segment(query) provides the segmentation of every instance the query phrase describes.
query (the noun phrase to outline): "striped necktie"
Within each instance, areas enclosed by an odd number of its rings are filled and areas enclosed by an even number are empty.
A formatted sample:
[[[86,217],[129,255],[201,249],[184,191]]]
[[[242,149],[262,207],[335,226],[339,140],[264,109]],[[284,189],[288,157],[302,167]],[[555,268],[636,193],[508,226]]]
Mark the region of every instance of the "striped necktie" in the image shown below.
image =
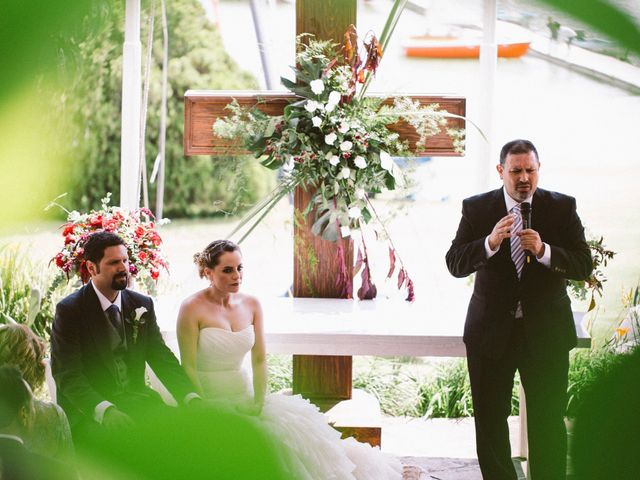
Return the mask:
[[[520,209],[520,204],[518,204],[512,208],[511,212],[514,217],[514,222],[512,227],[511,248],[511,256],[515,266],[519,278],[520,279],[525,259],[525,251],[522,249],[520,237],[516,235],[518,232],[522,231],[522,217]]]

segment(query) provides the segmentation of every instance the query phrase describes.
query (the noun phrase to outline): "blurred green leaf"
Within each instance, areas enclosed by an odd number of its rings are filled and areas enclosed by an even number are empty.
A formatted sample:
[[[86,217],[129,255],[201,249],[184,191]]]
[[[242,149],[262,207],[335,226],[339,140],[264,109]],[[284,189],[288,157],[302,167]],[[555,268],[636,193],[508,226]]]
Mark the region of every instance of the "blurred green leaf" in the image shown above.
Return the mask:
[[[537,0],[537,3],[542,3],[567,13],[576,19],[590,25],[621,45],[635,52],[640,54],[640,27],[629,14],[613,3],[606,0]]]

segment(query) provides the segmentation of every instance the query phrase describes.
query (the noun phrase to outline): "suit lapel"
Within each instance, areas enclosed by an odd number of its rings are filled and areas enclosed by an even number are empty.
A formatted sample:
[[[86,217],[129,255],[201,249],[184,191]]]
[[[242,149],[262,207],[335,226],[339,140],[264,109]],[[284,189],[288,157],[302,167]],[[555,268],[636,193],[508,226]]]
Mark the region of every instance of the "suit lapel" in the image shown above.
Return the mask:
[[[130,296],[127,289],[121,291],[122,317],[125,332],[126,342],[128,349],[130,349],[134,343],[133,340],[133,328],[131,324],[131,318],[133,317],[136,306],[133,304],[133,300],[131,294]]]
[[[535,230],[539,233],[544,231],[545,213],[548,214],[547,209],[547,205],[545,191],[537,188],[532,200],[531,217],[532,215],[531,221],[532,225],[531,228]]]
[[[507,215],[507,210],[504,196],[503,187],[494,191],[492,202],[492,212],[494,212],[490,228],[491,230],[498,221]],[[500,251],[496,254],[499,255],[501,252],[509,259],[511,258],[511,247],[509,239],[504,239],[500,247]]]
[[[491,228],[502,218],[507,215],[507,211],[504,197],[503,188],[492,191],[492,201],[491,210],[493,213],[493,217]]]
[[[88,323],[88,329],[93,337],[95,346],[97,346],[98,352],[106,364],[111,366],[113,359],[113,355],[110,346],[110,334],[101,305],[92,285],[89,283],[83,287],[83,312],[86,312],[86,320]]]

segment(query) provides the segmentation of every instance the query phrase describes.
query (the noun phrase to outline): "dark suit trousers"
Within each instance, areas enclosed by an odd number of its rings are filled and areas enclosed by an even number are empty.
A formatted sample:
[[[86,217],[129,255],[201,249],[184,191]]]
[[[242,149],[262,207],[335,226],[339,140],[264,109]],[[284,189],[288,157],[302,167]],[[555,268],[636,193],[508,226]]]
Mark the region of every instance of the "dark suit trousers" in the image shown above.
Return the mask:
[[[155,391],[148,389],[143,392],[129,392],[116,395],[112,399],[119,410],[124,413],[130,416],[135,423],[141,418],[147,418],[149,411],[160,410],[172,408],[166,405]],[[104,426],[98,423],[92,417],[83,419],[71,427],[74,443],[79,451],[97,449],[104,443],[113,432],[108,432]]]
[[[537,345],[535,351],[543,351],[545,355],[532,355],[525,338],[523,324],[527,319],[517,319],[505,352],[497,358],[491,358],[480,354],[467,347],[467,358],[471,384],[475,421],[477,455],[484,480],[516,480],[517,476],[512,462],[507,419],[511,410],[511,400],[515,371],[519,371],[526,398],[529,457],[528,457],[532,480],[564,480],[566,476],[566,432],[564,421],[568,377],[568,351],[554,353],[544,352],[544,345]]]

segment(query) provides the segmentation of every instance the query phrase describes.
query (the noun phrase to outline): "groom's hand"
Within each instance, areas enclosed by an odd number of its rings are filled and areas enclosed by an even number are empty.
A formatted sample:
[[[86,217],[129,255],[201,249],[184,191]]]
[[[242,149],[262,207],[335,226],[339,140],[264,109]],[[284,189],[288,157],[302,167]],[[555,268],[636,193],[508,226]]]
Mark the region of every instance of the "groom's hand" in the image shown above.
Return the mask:
[[[133,426],[134,424],[133,420],[126,414],[117,409],[115,406],[111,406],[105,411],[102,423],[107,429],[111,430],[115,430],[129,428]]]

